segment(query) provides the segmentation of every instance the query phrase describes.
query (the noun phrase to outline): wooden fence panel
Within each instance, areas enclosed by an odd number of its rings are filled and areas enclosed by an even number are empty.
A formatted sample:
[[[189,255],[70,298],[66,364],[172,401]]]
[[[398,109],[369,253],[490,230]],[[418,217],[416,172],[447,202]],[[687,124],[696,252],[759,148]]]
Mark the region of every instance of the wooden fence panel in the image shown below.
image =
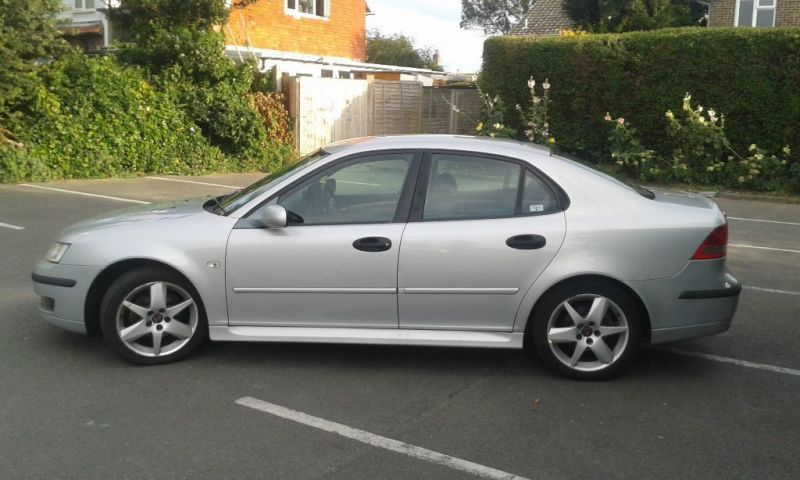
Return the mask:
[[[371,134],[376,135],[410,134],[421,132],[421,109],[422,87],[421,83],[409,81],[383,81],[377,80],[370,83],[372,94],[372,127]]]
[[[482,101],[476,88],[424,87],[422,101],[422,121],[421,130],[426,133],[474,135],[476,124],[480,117],[482,105]],[[457,107],[460,112],[454,111],[453,106]]]

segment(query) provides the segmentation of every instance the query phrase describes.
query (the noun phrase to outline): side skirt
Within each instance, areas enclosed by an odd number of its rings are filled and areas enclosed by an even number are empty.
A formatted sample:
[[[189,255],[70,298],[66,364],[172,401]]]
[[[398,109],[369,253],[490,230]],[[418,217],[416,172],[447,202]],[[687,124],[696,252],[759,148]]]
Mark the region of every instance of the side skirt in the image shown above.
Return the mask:
[[[440,346],[459,347],[473,347],[519,349],[523,347],[524,333],[430,330],[392,329],[287,327],[221,326],[209,326],[210,340],[219,341],[286,342],[394,345]]]

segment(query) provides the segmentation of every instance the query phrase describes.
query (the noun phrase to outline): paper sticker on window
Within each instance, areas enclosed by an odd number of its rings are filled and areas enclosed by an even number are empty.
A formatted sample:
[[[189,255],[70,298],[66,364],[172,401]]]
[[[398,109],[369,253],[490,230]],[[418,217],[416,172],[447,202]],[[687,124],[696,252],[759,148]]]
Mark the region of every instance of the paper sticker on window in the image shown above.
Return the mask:
[[[529,211],[532,212],[540,212],[544,210],[544,205],[542,204],[530,204],[529,207]]]

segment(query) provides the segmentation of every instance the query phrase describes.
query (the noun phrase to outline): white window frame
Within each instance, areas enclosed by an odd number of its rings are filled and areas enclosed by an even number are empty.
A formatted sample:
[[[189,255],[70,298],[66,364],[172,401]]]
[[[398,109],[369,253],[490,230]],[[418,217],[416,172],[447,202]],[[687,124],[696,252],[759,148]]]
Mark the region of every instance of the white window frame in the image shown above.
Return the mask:
[[[299,2],[302,0],[294,0],[295,8],[289,8],[289,0],[284,0],[284,10],[285,14],[293,17],[314,19],[327,21],[330,16],[330,0],[324,0],[324,10],[323,15],[318,15],[316,11],[317,4],[317,0],[312,0],[312,13],[303,12],[299,10]]]
[[[75,0],[71,0],[71,4],[73,5],[73,9],[79,11],[93,11],[97,9],[97,4],[102,0],[94,0],[94,5],[91,7],[86,7],[87,0]],[[76,6],[76,2],[80,1],[81,6],[80,7]]]
[[[763,10],[773,10],[772,23],[770,27],[774,27],[777,19],[777,6],[778,0],[773,0],[773,5],[761,5],[761,0],[754,0],[753,4],[752,19],[750,27],[756,28],[757,16],[758,11]],[[736,0],[736,4],[734,24],[735,27],[739,27],[739,17],[741,0]]]

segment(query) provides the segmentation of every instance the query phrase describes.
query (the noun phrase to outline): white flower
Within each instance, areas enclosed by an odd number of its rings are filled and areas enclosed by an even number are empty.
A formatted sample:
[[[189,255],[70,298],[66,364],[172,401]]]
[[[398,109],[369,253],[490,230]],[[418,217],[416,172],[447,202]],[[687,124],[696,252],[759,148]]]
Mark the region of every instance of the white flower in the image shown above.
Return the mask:
[[[546,79],[542,86],[545,91],[549,90],[550,86],[550,84],[547,79]]]
[[[535,87],[536,81],[532,78],[534,77],[530,77],[527,83],[529,88],[529,89],[533,89]]]
[[[500,130],[502,127],[503,126],[499,123],[495,123],[493,126],[495,130]]]
[[[496,135],[493,131],[489,136],[493,138],[496,136]]]
[[[703,107],[700,105],[697,106],[697,111],[699,112],[703,112]]]
[[[194,127],[190,127],[190,129],[189,129],[191,133],[194,133],[195,132],[195,128]]]
[[[540,102],[540,98],[534,96],[532,100],[534,104],[537,104],[537,106]]]

